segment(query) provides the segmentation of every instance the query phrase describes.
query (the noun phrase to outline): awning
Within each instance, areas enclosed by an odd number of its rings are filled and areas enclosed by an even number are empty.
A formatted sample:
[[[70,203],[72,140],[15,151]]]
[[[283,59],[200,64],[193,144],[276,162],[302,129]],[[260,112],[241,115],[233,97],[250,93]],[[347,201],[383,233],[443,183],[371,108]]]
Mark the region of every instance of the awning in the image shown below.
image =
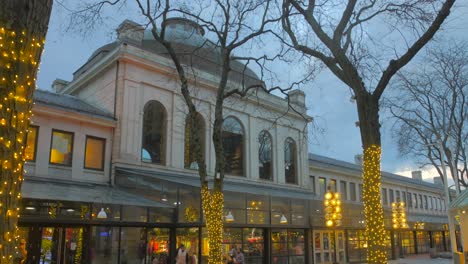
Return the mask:
[[[116,170],[116,180],[117,184],[124,183],[124,186],[128,185],[132,187],[138,188],[138,186],[150,187],[154,185],[156,190],[161,190],[160,185],[155,185],[154,181],[163,181],[170,182],[177,185],[183,185],[196,187],[200,187],[200,181],[197,174],[191,175],[166,171],[146,170],[141,169],[117,167]],[[232,192],[240,192],[258,195],[289,198],[295,199],[312,200],[319,199],[310,190],[298,187],[279,185],[274,183],[253,181],[242,177],[225,178],[224,190]]]
[[[414,215],[408,214],[407,217],[407,221],[410,222],[421,222],[439,224],[444,224],[448,223],[448,219],[446,215],[444,216],[439,216],[419,215]]]
[[[131,193],[121,188],[116,187],[91,184],[72,184],[59,182],[41,181],[37,181],[30,179],[26,179],[22,185],[22,198],[49,200],[83,202],[94,202],[108,204],[128,205],[148,207],[173,208],[172,206],[155,201],[150,200]]]
[[[450,206],[450,209],[458,209],[467,208],[468,206],[468,189],[463,191],[456,197],[456,199],[451,202],[449,206]]]

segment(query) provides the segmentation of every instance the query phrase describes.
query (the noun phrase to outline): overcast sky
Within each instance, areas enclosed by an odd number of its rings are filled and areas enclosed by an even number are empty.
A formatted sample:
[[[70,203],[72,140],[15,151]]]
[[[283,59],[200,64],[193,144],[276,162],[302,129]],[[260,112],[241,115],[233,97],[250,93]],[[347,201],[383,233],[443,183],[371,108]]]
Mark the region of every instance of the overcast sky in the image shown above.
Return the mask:
[[[350,93],[348,88],[327,71],[322,71],[309,88],[304,89],[307,97],[306,101],[310,115],[316,117],[317,124],[325,130],[324,134],[319,136],[309,144],[309,152],[346,161],[353,162],[354,155],[362,152],[359,131],[355,124],[358,119],[355,104],[350,101]],[[38,88],[43,89],[50,89],[52,81],[57,78],[68,80],[72,80],[72,73],[82,65],[96,49],[105,44],[111,42],[115,39],[114,29],[126,18],[132,18],[119,15],[107,14],[106,23],[84,38],[80,34],[71,32],[64,32],[64,27],[68,21],[68,14],[56,1],[52,14],[44,52],[38,77]],[[386,118],[381,118],[382,128],[382,166],[383,170],[409,176],[411,170],[419,169],[414,161],[409,158],[399,156],[394,139],[391,138],[390,130],[392,123]],[[468,8],[465,1],[458,1],[451,15],[443,27],[443,31],[438,33],[438,39],[455,39],[468,41]],[[423,177],[430,178],[436,175],[435,171],[428,168],[423,171]],[[415,62],[406,67],[415,67]]]

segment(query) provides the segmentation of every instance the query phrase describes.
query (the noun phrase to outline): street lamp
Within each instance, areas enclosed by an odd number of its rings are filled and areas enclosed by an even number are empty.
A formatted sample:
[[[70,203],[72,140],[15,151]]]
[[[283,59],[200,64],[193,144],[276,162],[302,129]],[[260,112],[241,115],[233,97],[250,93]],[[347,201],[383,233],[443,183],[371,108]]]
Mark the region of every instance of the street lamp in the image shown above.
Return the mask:
[[[403,249],[401,235],[401,229],[402,229],[408,228],[407,219],[406,221],[405,203],[400,201],[400,198],[397,198],[397,202],[393,202],[392,205],[392,217],[393,227],[397,233],[398,235],[398,239],[400,254],[399,252],[400,258],[404,257],[403,253]]]
[[[325,225],[333,229],[333,243],[335,260],[334,263],[338,263],[337,260],[338,259],[336,245],[336,227],[341,225],[342,214],[341,205],[341,200],[340,193],[332,191],[330,186],[328,186],[328,190],[324,197]]]

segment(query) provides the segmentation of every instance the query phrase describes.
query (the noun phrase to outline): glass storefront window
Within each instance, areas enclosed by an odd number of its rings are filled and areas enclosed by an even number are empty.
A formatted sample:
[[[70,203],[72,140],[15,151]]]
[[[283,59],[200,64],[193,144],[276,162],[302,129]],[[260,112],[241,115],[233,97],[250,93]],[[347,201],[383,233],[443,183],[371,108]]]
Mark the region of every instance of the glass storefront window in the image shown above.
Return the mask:
[[[179,248],[182,244],[185,246],[188,253],[190,257],[195,257],[198,261],[199,247],[198,249],[199,238],[198,240],[199,234],[199,228],[194,227],[192,228],[178,228],[176,231],[176,247]]]
[[[225,192],[224,197],[225,198],[224,203],[224,216],[226,216],[230,213],[233,216],[234,220],[232,223],[239,224],[245,224],[246,220],[246,205],[245,194],[239,193]]]
[[[253,196],[251,195],[247,197],[247,220],[248,224],[268,224],[270,219],[269,218],[270,215],[269,210],[269,202],[268,197],[264,196]]]
[[[272,257],[273,263],[277,264],[281,263],[288,264],[304,263],[304,230],[298,229],[272,229],[271,236],[271,243]]]
[[[92,219],[107,221],[120,221],[121,219],[120,205],[115,205],[97,204],[93,204],[92,208],[92,212],[91,215]]]
[[[249,264],[259,264],[263,263],[264,247],[264,235],[263,229],[255,228],[243,228],[243,246],[242,248],[244,255],[245,260],[244,263]]]
[[[169,229],[165,228],[154,228],[148,230],[147,235],[146,255],[145,264],[159,263],[160,264],[169,264]]]
[[[92,227],[91,232],[91,238],[89,250],[90,262],[92,264],[113,264],[117,263],[118,256],[119,234],[119,227]]]
[[[122,221],[137,222],[147,222],[148,211],[146,207],[128,206],[124,206],[122,210]]]
[[[367,241],[365,235],[365,230],[349,230],[348,233],[348,254],[349,262],[366,262]],[[392,254],[391,239],[389,235],[387,235],[386,240],[387,258],[391,258]]]
[[[276,225],[282,224],[286,224],[290,223],[291,219],[290,214],[290,200],[286,199],[276,198],[276,197],[271,199],[272,203],[271,207],[272,215],[271,224]]]
[[[180,202],[179,206],[178,221],[184,223],[195,223],[200,221],[201,212],[200,189],[198,188],[180,188],[179,193],[179,198]]]
[[[169,223],[173,221],[175,210],[171,208],[149,208],[149,221],[147,222],[154,223]]]
[[[290,224],[295,225],[304,225],[305,223],[305,217],[306,219],[304,212],[306,212],[306,208],[305,203],[307,201],[301,200],[292,200],[291,203],[291,217],[290,215],[291,220]]]

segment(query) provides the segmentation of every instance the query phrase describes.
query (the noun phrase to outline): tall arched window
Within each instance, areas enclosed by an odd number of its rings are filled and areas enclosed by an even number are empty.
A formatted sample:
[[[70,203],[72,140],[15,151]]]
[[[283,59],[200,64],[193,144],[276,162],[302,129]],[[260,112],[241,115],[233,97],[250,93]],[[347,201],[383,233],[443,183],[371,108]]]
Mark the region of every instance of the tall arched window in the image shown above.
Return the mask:
[[[232,175],[240,176],[244,175],[244,137],[244,133],[243,128],[241,124],[236,118],[232,117],[227,117],[223,123],[223,146],[225,158],[225,173]]]
[[[198,165],[196,160],[195,151],[193,150],[194,146],[191,143],[195,144],[193,136],[194,135],[191,130],[191,119],[187,115],[185,126],[185,140],[184,163],[184,167],[187,169],[198,169]],[[201,154],[204,156],[205,148],[205,125],[203,117],[199,114],[197,114],[195,123],[198,125],[197,132],[200,140],[198,143],[200,147]]]
[[[258,138],[259,144],[258,156],[259,160],[259,175],[260,179],[273,180],[273,176],[272,155],[272,140],[271,136],[268,132],[264,130],[265,131],[261,131]]]
[[[166,112],[164,106],[160,102],[154,101],[150,101],[144,106],[143,124],[142,147],[142,161],[160,164],[165,164],[165,143],[166,121]]]
[[[296,145],[295,142],[292,138],[287,138],[285,142],[284,156],[285,166],[285,177],[286,183],[295,184],[297,184],[296,169],[297,171],[296,149]]]

